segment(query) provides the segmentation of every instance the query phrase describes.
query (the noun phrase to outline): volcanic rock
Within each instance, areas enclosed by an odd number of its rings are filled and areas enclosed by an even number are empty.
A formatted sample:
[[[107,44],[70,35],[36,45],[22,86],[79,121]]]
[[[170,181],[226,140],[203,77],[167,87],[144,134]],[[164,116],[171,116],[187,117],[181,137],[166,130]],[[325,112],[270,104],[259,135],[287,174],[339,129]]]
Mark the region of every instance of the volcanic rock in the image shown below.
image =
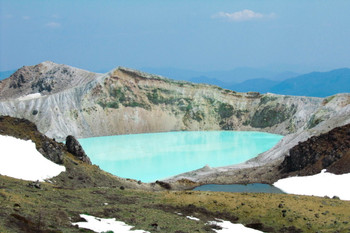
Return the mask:
[[[328,132],[318,136],[314,136],[303,142],[301,142],[290,150],[290,155],[286,156],[280,168],[283,173],[297,172],[300,175],[311,175],[319,173],[322,169],[326,169],[330,172],[337,174],[350,173],[350,123],[341,127],[338,127]]]
[[[74,136],[70,135],[66,137],[66,144],[68,152],[69,152],[79,159],[80,160],[86,163],[91,164],[91,162],[89,158],[86,154],[82,147],[78,141]]]

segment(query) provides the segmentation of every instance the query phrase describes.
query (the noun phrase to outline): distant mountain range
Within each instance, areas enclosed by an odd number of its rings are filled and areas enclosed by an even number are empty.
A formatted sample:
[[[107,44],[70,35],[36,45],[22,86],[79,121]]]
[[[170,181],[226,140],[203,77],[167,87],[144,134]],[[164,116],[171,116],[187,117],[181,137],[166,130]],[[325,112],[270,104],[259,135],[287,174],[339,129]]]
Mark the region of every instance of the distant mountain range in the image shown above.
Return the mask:
[[[289,79],[285,80],[274,86],[268,91],[277,94],[294,95],[302,95],[319,97],[323,97],[332,95],[338,93],[350,93],[350,69],[346,68],[324,72],[314,72]]]
[[[240,92],[247,92],[251,91],[263,93],[271,92],[270,89],[275,86],[279,84],[281,82],[264,78],[261,78],[257,79],[253,79],[247,80],[243,82],[236,84],[227,84],[224,88],[237,91]]]
[[[346,68],[338,69],[327,72],[314,72],[301,75],[291,72],[286,72],[278,74],[271,72],[262,72],[260,76],[257,73],[258,70],[243,68],[225,72],[222,71],[216,73],[208,72],[207,74],[199,76],[191,76],[199,73],[191,72],[187,73],[183,70],[174,70],[174,73],[168,75],[175,75],[169,78],[182,79],[180,78],[174,78],[176,74],[184,80],[199,83],[205,83],[219,86],[220,87],[239,92],[247,92],[251,91],[263,93],[267,93],[267,92],[286,95],[321,97],[325,97],[339,93],[350,93],[350,69]],[[237,82],[231,80],[240,80],[236,77],[236,76],[240,74],[243,76],[240,79],[245,81]],[[168,72],[171,70],[163,70],[163,73]],[[225,75],[220,78],[220,74]],[[229,77],[230,73],[232,75],[231,79]],[[267,77],[262,78],[265,74]]]
[[[218,86],[223,88],[240,92],[247,92],[251,91],[263,93],[267,93],[267,92],[286,95],[308,96],[317,97],[324,97],[340,93],[350,93],[350,69],[346,68],[338,69],[327,72],[314,72],[302,75],[292,72],[287,72],[279,73],[271,71],[267,71],[262,69],[246,68],[238,68],[227,71],[217,71],[203,72],[171,68],[144,68],[143,71],[160,75],[177,80],[183,80],[198,83],[205,83]],[[5,71],[0,72],[0,81],[10,76],[15,70]]]
[[[197,80],[201,78],[206,77],[208,82],[212,82],[211,79],[215,81],[220,81],[226,83],[237,83],[252,79],[263,78],[280,81],[289,78],[294,77],[299,75],[298,73],[290,72],[277,72],[263,69],[242,67],[230,70],[224,71],[212,71],[204,72],[189,70],[173,68],[140,68],[140,70],[150,73],[159,75],[173,79],[178,80],[183,80],[190,81]]]

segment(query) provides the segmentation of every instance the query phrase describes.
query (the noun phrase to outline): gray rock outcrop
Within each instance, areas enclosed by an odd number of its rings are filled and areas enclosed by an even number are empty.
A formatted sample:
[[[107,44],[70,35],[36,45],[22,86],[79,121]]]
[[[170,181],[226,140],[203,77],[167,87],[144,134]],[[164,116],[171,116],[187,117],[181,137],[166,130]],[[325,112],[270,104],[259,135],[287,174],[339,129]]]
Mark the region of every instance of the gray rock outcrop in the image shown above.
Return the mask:
[[[63,157],[64,157],[63,153],[62,148],[59,144],[55,143],[51,140],[43,140],[42,143],[41,148],[40,148],[37,150],[47,158],[52,161],[58,164],[63,164]]]

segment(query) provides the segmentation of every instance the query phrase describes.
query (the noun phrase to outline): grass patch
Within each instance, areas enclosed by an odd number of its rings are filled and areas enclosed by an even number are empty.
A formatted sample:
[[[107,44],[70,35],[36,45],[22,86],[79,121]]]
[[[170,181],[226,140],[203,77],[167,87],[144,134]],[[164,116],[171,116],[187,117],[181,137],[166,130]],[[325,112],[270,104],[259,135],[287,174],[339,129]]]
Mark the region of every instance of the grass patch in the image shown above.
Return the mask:
[[[264,95],[260,100],[260,105],[263,105],[269,103],[267,102],[271,102],[274,101],[278,99],[277,97],[273,96]]]
[[[99,101],[98,103],[103,109],[107,108],[111,108],[118,109],[119,107],[119,102],[117,101],[111,102],[113,101],[109,102],[103,101]]]
[[[232,105],[224,103],[220,103],[219,107],[218,108],[218,113],[222,119],[228,118],[232,116],[234,113],[234,109]]]
[[[123,221],[140,229],[151,231],[170,232],[174,232],[178,230],[185,232],[191,232],[191,229],[195,229],[201,232],[205,232],[204,227],[204,222],[198,222],[189,220],[182,216],[162,210],[158,206],[161,202],[163,193],[149,192],[145,191],[104,187],[95,187],[76,189],[72,189],[58,188],[57,186],[49,184],[42,184],[42,189],[37,189],[27,186],[29,182],[17,180],[2,176],[0,176],[0,183],[3,184],[1,191],[2,195],[6,195],[6,202],[2,202],[2,207],[0,210],[0,221],[3,228],[1,232],[19,232],[24,231],[41,232],[81,232],[70,223],[80,221],[79,214],[83,213],[104,218],[115,218],[119,221]],[[14,207],[17,204],[21,206],[15,210]]]
[[[208,192],[188,191],[186,192],[177,192],[167,193],[164,197],[164,202],[178,208],[190,208],[194,206],[202,208],[213,214],[233,213],[237,220],[235,221],[252,226],[259,226],[258,228],[270,232],[278,231],[283,232],[290,232],[285,229],[295,229],[291,232],[315,232],[319,231],[326,232],[334,232],[335,229],[339,232],[348,232],[350,225],[350,209],[350,202],[326,198],[303,196],[280,194],[268,194],[226,193]],[[201,213],[197,213],[199,218],[205,218]]]
[[[293,104],[289,106],[282,104],[277,103],[276,105],[268,105],[256,111],[251,119],[250,125],[257,128],[264,128],[273,126],[281,123],[288,119],[293,115],[294,115],[297,110],[297,106]]]
[[[314,115],[316,114],[312,115],[308,123],[307,124],[307,128],[311,129],[312,128],[313,128],[317,125],[323,121],[323,119],[319,118],[318,118]]]
[[[325,105],[332,101],[336,96],[334,95],[329,97],[328,97],[323,100],[322,104]]]

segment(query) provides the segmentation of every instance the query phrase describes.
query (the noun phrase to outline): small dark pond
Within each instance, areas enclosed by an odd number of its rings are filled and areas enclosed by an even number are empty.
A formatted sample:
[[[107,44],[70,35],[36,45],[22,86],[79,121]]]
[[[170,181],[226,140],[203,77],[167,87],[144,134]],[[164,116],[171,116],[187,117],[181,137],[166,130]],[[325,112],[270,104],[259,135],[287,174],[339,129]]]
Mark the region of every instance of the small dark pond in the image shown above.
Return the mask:
[[[242,192],[251,193],[284,193],[283,191],[271,185],[258,183],[252,183],[254,184],[249,184],[245,185],[239,184],[223,185],[213,184],[203,185],[195,188],[194,190],[201,191],[207,191],[228,192],[235,192],[244,193]]]

